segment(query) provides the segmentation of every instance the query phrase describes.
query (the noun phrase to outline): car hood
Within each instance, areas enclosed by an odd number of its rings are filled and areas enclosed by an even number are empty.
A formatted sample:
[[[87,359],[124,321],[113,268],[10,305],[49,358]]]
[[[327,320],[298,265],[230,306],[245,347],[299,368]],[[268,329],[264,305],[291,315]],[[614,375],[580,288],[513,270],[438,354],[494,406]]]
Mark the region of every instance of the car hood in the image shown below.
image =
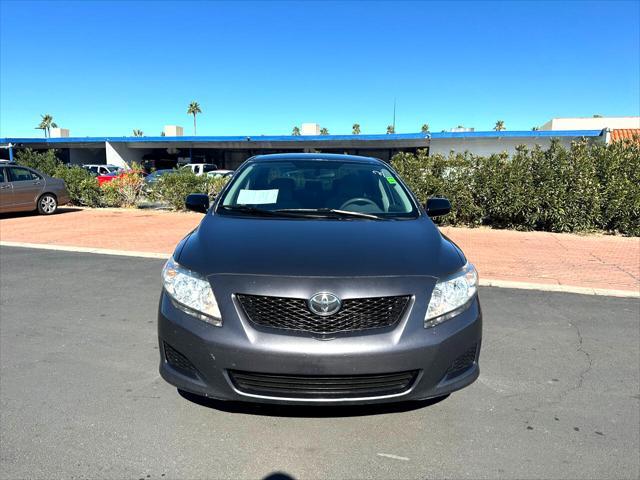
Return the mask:
[[[457,247],[441,234],[429,218],[424,216],[414,220],[376,221],[372,220],[300,219],[282,219],[227,216],[208,213],[198,227],[176,248],[175,259],[185,267],[205,275],[218,274],[231,274],[293,276],[400,276],[423,275],[441,277],[464,266],[465,259]]]

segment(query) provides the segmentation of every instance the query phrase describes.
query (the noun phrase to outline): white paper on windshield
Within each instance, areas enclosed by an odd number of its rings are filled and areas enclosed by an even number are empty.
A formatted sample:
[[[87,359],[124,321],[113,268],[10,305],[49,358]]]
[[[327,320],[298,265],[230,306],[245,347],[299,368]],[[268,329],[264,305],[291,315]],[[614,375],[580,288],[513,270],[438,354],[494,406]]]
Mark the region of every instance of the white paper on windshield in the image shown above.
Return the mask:
[[[279,189],[257,190],[241,189],[238,196],[237,203],[246,205],[247,204],[275,204],[277,200]]]

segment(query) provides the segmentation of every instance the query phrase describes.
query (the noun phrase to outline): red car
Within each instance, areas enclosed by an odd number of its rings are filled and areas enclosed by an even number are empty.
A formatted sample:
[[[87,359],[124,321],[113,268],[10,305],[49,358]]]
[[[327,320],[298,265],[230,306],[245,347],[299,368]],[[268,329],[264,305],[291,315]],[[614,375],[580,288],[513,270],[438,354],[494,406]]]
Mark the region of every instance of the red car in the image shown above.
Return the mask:
[[[143,176],[143,177],[148,175],[142,171],[134,171],[130,170],[128,171],[122,170],[116,171],[118,172],[108,174],[100,175],[96,177],[100,186],[104,184],[112,181],[117,178],[122,178],[128,175],[135,174]]]

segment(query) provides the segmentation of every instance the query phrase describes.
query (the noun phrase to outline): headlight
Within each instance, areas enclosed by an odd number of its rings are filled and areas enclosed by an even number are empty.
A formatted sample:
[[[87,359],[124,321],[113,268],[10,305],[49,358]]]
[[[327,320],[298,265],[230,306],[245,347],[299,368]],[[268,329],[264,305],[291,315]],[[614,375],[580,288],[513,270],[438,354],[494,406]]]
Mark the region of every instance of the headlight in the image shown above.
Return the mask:
[[[429,328],[435,326],[451,318],[459,313],[467,307],[477,291],[478,276],[475,267],[468,262],[461,270],[451,277],[437,282],[431,296],[425,318],[424,327]]]
[[[220,312],[214,295],[208,280],[198,273],[189,270],[181,266],[171,257],[166,263],[162,272],[162,276],[164,287],[169,296],[176,307],[197,318],[215,326],[222,326],[222,322]]]

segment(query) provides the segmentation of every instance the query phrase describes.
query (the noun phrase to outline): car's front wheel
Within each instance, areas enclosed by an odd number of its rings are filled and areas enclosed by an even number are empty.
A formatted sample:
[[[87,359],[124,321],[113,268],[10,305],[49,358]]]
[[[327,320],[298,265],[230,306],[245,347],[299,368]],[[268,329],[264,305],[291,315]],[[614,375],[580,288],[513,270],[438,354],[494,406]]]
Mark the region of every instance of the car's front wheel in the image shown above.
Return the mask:
[[[53,214],[57,210],[58,204],[57,200],[55,196],[51,194],[44,194],[39,198],[37,206],[39,214],[48,215]]]

